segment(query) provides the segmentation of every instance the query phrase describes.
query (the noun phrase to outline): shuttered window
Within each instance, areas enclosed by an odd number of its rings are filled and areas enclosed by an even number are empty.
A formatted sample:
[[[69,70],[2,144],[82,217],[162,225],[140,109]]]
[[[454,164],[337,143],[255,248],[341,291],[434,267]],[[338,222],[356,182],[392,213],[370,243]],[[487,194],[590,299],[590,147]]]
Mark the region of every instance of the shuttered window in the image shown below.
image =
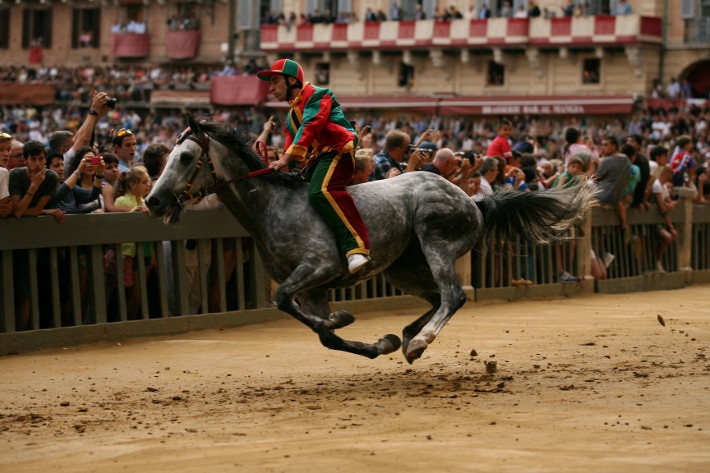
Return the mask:
[[[51,48],[52,42],[52,9],[24,9],[23,12],[22,48],[28,48],[31,46],[41,46],[47,49]]]
[[[695,0],[681,0],[681,18],[686,19],[693,19],[695,14]]]
[[[241,0],[238,2],[237,19],[237,26],[239,30],[250,30],[255,29],[257,24],[255,17],[254,19],[255,13],[254,9],[257,2],[246,0]]]
[[[9,48],[9,35],[10,23],[9,19],[10,17],[8,8],[0,9],[0,49],[5,49]]]
[[[72,22],[72,48],[98,48],[100,35],[100,9],[77,9],[73,9]]]

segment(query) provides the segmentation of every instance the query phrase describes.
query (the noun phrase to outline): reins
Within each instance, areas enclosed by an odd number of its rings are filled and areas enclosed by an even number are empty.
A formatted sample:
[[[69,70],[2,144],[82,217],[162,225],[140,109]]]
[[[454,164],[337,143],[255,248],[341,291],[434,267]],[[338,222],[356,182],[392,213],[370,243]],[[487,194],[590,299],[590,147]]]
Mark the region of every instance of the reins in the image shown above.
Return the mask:
[[[195,168],[182,193],[175,196],[177,200],[178,205],[182,207],[196,200],[198,200],[226,186],[239,181],[275,172],[275,170],[268,167],[269,163],[266,145],[263,141],[256,141],[256,150],[267,167],[263,169],[252,171],[244,175],[233,178],[227,181],[217,183],[211,187],[199,189],[195,194],[191,192],[192,185],[202,167],[205,161],[205,157],[214,181],[217,181],[216,173],[211,159],[209,156],[209,137],[206,135],[203,143],[192,135],[188,134],[191,130],[187,129],[178,139],[178,144],[187,139],[191,140],[200,146],[201,150],[201,154],[195,166]]]

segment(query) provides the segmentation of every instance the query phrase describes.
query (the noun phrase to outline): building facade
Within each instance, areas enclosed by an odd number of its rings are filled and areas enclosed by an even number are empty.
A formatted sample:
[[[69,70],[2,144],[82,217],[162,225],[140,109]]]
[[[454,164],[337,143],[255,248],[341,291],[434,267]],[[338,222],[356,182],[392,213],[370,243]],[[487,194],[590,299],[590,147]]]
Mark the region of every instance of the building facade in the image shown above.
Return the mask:
[[[144,66],[245,65],[250,59],[264,65],[279,57],[292,57],[302,63],[309,81],[335,89],[345,105],[356,108],[397,109],[440,114],[629,114],[637,100],[651,96],[657,83],[667,84],[673,78],[689,82],[689,95],[698,100],[707,99],[710,92],[710,0],[632,0],[624,11],[618,0],[579,0],[539,2],[540,16],[526,17],[525,13],[537,2],[521,0],[396,1],[352,0],[203,0],[176,2],[169,0],[14,0],[2,0],[0,7],[0,60],[4,66],[115,64]],[[213,84],[211,97],[220,97],[220,105],[231,105],[228,89],[253,90],[231,104],[240,106],[244,100],[267,101],[265,89],[252,80],[242,82],[231,80]],[[381,11],[385,18],[368,22],[368,13]]]

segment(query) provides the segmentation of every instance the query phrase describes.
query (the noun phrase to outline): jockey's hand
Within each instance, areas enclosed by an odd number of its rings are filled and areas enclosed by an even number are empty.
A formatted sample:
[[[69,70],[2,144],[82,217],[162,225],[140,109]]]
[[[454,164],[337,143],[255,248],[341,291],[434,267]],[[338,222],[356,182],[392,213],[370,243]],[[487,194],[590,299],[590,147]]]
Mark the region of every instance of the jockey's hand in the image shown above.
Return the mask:
[[[277,172],[284,168],[288,169],[288,164],[293,156],[294,155],[288,154],[284,154],[281,158],[275,161],[269,163],[269,168],[270,168]]]

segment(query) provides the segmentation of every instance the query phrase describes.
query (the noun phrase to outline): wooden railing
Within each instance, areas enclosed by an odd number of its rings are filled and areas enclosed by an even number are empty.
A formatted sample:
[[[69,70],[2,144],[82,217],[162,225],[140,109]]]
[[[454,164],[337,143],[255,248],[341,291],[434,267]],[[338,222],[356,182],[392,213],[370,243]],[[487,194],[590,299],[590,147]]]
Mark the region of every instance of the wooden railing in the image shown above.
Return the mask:
[[[68,343],[66,334],[83,335],[69,338],[77,343],[103,339],[112,326],[121,333],[162,334],[183,330],[262,320],[278,313],[273,302],[274,283],[268,277],[250,236],[225,209],[185,212],[179,224],[169,225],[141,214],[107,214],[69,215],[61,225],[49,217],[0,219],[0,343],[0,355],[36,339],[33,347]],[[663,259],[664,273],[656,271],[654,254],[660,217],[654,208],[645,214],[630,210],[628,216],[635,243],[626,245],[614,212],[595,208],[576,226],[571,239],[561,245],[541,247],[506,241],[485,251],[478,249],[457,262],[457,271],[470,299],[513,299],[542,296],[549,297],[595,292],[619,292],[681,287],[688,284],[710,282],[710,207],[693,205],[691,195],[681,193],[682,202],[671,215],[681,237],[672,244]],[[122,242],[151,243],[155,265],[138,265],[138,321],[133,321],[122,278],[104,273],[104,256],[111,247],[120,259]],[[412,303],[414,299],[404,295],[379,276],[351,288],[332,290],[329,299],[336,304],[357,303],[370,309]],[[595,281],[590,274],[591,249],[601,256],[611,252],[615,261],[607,268],[608,279]],[[22,312],[21,299],[29,299],[29,321],[25,331],[17,331]],[[577,278],[568,282],[559,277],[562,270]],[[144,244],[137,245],[139,260],[144,254]],[[117,275],[123,274],[118,262]]]

